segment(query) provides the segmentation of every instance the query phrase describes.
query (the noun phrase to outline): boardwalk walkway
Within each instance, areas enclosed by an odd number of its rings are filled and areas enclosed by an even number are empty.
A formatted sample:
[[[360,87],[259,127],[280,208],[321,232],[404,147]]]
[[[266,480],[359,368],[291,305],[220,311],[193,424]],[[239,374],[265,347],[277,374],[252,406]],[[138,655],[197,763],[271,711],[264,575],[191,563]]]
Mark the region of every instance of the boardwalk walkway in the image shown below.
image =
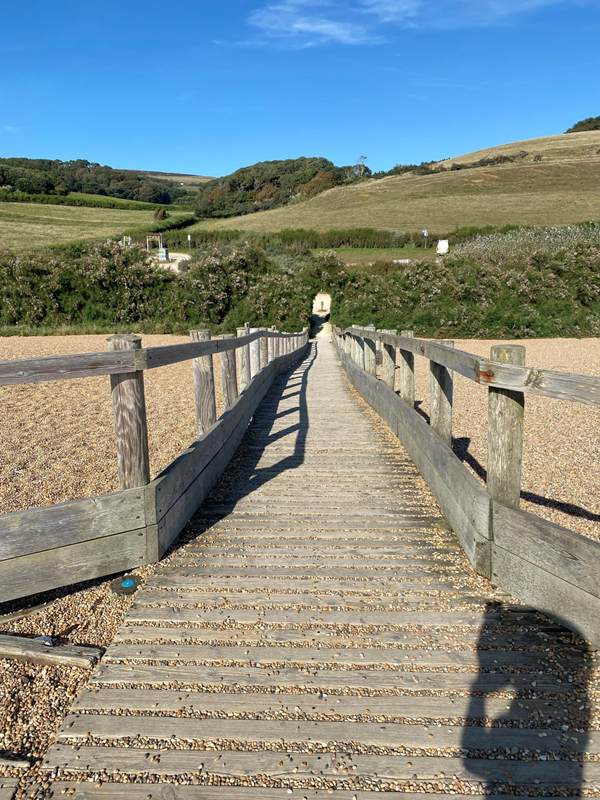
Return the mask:
[[[72,709],[43,765],[54,782],[52,796],[138,800],[281,800],[285,798],[363,800],[376,791],[487,794],[575,794],[600,785],[600,765],[582,754],[600,750],[600,734],[582,734],[589,712],[586,686],[590,660],[578,638],[534,612],[496,595],[491,585],[473,574],[410,461],[388,431],[351,391],[329,341],[321,337],[291,374],[281,377],[262,405],[236,457],[210,499],[193,520],[185,540],[140,591],[116,639]]]

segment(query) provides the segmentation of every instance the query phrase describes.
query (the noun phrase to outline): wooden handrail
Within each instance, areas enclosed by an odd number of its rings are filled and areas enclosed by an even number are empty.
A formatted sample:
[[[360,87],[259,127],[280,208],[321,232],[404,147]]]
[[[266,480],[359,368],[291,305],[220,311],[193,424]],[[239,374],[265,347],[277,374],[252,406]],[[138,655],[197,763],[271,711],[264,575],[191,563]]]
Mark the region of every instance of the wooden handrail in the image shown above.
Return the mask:
[[[295,336],[307,334],[309,328],[305,327],[300,333],[280,333],[272,331],[261,331],[231,340],[216,339],[208,341],[139,349],[134,351],[90,353],[27,359],[0,361],[0,386],[91,377],[99,375],[115,375],[156,368],[217,353],[221,353],[244,346],[258,339],[291,339]]]
[[[352,335],[387,344],[426,358],[486,387],[500,388],[591,405],[600,406],[600,377],[582,375],[515,365],[493,361],[468,352],[459,350],[431,341],[390,334],[372,328],[353,326],[343,331],[335,329],[338,335]]]

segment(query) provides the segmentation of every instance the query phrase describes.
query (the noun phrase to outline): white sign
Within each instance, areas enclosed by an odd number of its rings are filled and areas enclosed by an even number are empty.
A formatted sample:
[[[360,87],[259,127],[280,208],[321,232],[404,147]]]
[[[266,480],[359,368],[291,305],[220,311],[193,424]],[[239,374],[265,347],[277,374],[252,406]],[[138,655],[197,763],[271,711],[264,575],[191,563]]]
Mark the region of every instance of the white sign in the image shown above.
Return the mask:
[[[187,235],[188,241],[192,242],[191,241],[191,234],[189,234]]]
[[[424,229],[426,230],[423,230],[423,234],[426,239],[429,235],[429,234],[428,230]]]
[[[444,255],[448,254],[449,250],[449,240],[439,240],[436,251],[438,255]]]

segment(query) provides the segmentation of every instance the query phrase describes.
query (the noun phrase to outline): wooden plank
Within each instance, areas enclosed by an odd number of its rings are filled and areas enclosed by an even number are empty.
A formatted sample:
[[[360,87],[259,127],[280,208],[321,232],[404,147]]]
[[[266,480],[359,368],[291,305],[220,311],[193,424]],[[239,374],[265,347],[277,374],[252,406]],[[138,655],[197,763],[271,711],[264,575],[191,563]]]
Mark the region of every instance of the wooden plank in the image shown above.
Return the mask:
[[[524,393],[490,387],[488,403],[488,430],[487,489],[493,499],[517,508],[520,504],[521,480],[523,449]],[[492,360],[500,362],[521,365],[525,364],[526,353],[524,346],[504,346],[496,345],[491,348]]]
[[[0,658],[5,658],[39,664],[52,664],[74,666],[88,668],[94,665],[102,656],[103,650],[97,647],[64,645],[51,647],[47,646],[40,641],[17,636],[0,634]]]
[[[313,665],[319,665],[319,669],[340,664],[358,666],[366,669],[370,667],[391,666],[397,668],[421,666],[465,667],[493,671],[512,666],[521,670],[556,670],[556,664],[563,666],[576,663],[577,659],[555,659],[549,662],[547,652],[520,653],[513,651],[455,651],[414,649],[406,650],[378,648],[330,648],[253,646],[226,646],[181,644],[124,644],[112,644],[105,655],[105,662],[126,660],[147,661],[251,662],[255,665],[269,665],[289,663]]]
[[[39,358],[0,361],[0,386],[80,378],[103,375],[131,373],[136,370],[135,357],[133,353],[125,352],[102,352],[71,355],[54,356]]]
[[[104,711],[127,710],[133,712],[177,712],[200,715],[218,712],[226,714],[262,715],[271,714],[293,718],[308,717],[325,718],[329,717],[392,718],[400,719],[439,720],[459,718],[466,721],[483,719],[482,714],[488,719],[499,718],[516,721],[534,720],[542,714],[552,714],[553,719],[560,720],[569,718],[569,709],[553,700],[520,698],[519,703],[508,703],[505,698],[487,698],[479,710],[471,697],[460,696],[450,697],[407,696],[367,697],[348,695],[343,697],[312,694],[301,697],[297,695],[271,695],[247,693],[226,693],[183,691],[163,689],[124,689],[102,688],[82,691],[73,706],[73,711]]]
[[[237,364],[237,373],[239,377],[239,388],[241,393],[251,382],[250,366],[250,349],[249,345],[243,345],[236,350]],[[237,328],[237,337],[241,338],[249,334],[249,327],[246,322],[245,328]],[[273,340],[269,338],[269,344],[272,344]]]
[[[293,611],[261,611],[226,609],[212,609],[204,611],[196,609],[167,607],[155,608],[134,605],[129,612],[128,621],[166,621],[208,624],[223,622],[255,623],[260,622],[277,625],[311,623],[328,627],[336,625],[359,626],[380,626],[384,627],[413,625],[417,626],[498,628],[521,624],[533,624],[536,620],[531,614],[511,612],[503,614],[474,611],[452,612],[419,611],[391,612],[328,611],[325,615],[305,610]]]
[[[116,441],[117,458],[120,490],[125,490],[147,485],[150,480],[150,469],[146,412],[143,371],[112,375],[110,379],[111,385],[112,403]],[[135,335],[115,335],[108,339],[110,350],[118,352],[127,351],[140,352],[142,337]]]
[[[495,629],[481,631],[444,628],[438,631],[434,628],[415,630],[377,630],[369,632],[346,631],[340,630],[298,629],[269,627],[259,631],[248,629],[215,629],[195,627],[164,627],[131,623],[121,627],[115,637],[115,642],[176,643],[197,644],[230,642],[236,645],[247,644],[275,645],[279,643],[289,646],[319,646],[345,648],[381,648],[390,647],[400,649],[429,646],[449,651],[469,645],[479,651],[505,649],[517,654],[533,646],[520,628],[498,633]],[[569,644],[569,650],[578,657],[587,652],[587,646],[575,640],[575,634],[563,628],[540,625],[537,638],[537,650],[531,649],[532,654],[550,646]],[[531,626],[537,624],[532,618]]]
[[[453,397],[453,373],[444,366],[430,360],[430,425],[437,434],[448,446],[452,448],[452,419]],[[451,340],[441,340],[440,344],[453,348],[455,343]]]
[[[116,534],[144,527],[145,517],[143,493],[138,488],[96,497],[70,501],[59,504],[0,515],[0,559],[4,560]]]
[[[101,800],[120,800],[121,795],[128,800],[151,800],[155,796],[142,786],[131,784],[102,784],[99,788],[92,784],[71,784],[64,782],[53,783],[56,792],[66,792],[72,788],[74,800],[87,800],[94,798]],[[201,799],[206,800],[264,800],[290,800],[290,788],[265,788],[258,786],[230,786],[224,787],[203,785]],[[304,800],[359,800],[372,800],[372,792],[358,789],[312,789],[304,788],[295,792]],[[198,787],[187,785],[173,786],[169,784],[161,788],[161,796],[155,800],[199,800]],[[407,792],[402,794],[405,800],[422,800],[421,794]],[[446,800],[447,795],[428,793],[430,800]],[[496,795],[496,800],[513,800],[513,797],[506,795]],[[484,796],[471,794],[472,800],[484,800]],[[159,767],[157,771],[160,774],[170,774]],[[133,761],[137,764],[142,763],[139,755]],[[185,772],[193,772],[192,764]]]
[[[10,559],[0,562],[0,598],[3,602],[11,599],[23,597],[56,588],[124,571],[141,565],[147,562],[146,544],[146,528],[136,530]]]
[[[180,362],[237,349],[241,346],[247,345],[261,338],[263,334],[257,331],[244,337],[224,340],[220,339],[214,339],[207,341],[147,348],[143,351],[145,362],[142,368],[147,369],[152,369]]]
[[[500,547],[513,553],[522,559],[559,578],[584,592],[600,599],[600,542],[526,512],[493,502],[493,522],[495,543]]]
[[[8,779],[4,778],[0,778],[0,800],[11,800],[15,797],[19,781],[17,779],[13,780]]]
[[[482,358],[468,352],[451,349],[430,341],[380,333],[376,333],[378,340],[395,346],[432,360],[482,385],[508,389],[521,392],[592,405],[600,405],[600,377],[590,376],[551,370],[505,364]],[[361,329],[349,328],[350,332]]]
[[[166,575],[154,575],[145,582],[145,588],[160,587],[174,590],[179,589],[195,590],[199,592],[210,592],[220,590],[237,595],[239,590],[248,591],[256,590],[284,592],[312,592],[324,594],[334,593],[357,592],[366,596],[371,595],[382,598],[392,597],[411,591],[436,593],[445,590],[455,591],[458,584],[450,581],[442,582],[430,579],[381,582],[374,579],[367,583],[349,580],[345,581],[300,580],[267,580],[264,576],[260,578],[233,578],[221,579],[182,577],[170,574]]]
[[[495,794],[500,787],[505,787],[513,798],[515,786],[534,787],[537,791],[548,787],[597,790],[600,786],[600,763],[563,760],[542,762],[538,761],[501,760],[454,757],[387,756],[359,755],[349,752],[326,754],[301,753],[288,756],[275,752],[225,752],[217,759],[214,752],[203,756],[197,752],[157,749],[151,752],[159,757],[148,764],[148,748],[80,748],[80,763],[75,760],[74,749],[66,745],[57,745],[53,752],[58,767],[66,763],[71,771],[96,770],[105,762],[109,771],[145,773],[150,769],[156,774],[201,774],[206,777],[216,775],[230,778],[259,775],[282,781],[296,782],[317,777],[338,781],[366,778],[371,784],[375,775],[377,781],[406,781],[412,783],[434,783],[453,787],[457,781],[470,782],[494,790],[494,796],[501,800],[508,800],[508,796]],[[106,784],[98,790],[90,783],[76,785],[75,799],[102,797],[119,800],[126,783]],[[200,796],[198,786],[168,786],[178,793],[164,797],[159,800],[208,800],[207,787],[202,787]],[[134,787],[142,791],[132,797],[146,800],[150,789],[147,784]],[[336,797],[321,788],[315,796],[321,798]],[[222,798],[229,798],[232,787],[221,786]],[[360,795],[360,800],[371,800],[373,789]],[[447,799],[447,794],[427,794],[435,800]],[[405,800],[422,798],[421,794],[406,793]],[[293,792],[301,797],[310,790],[300,789]],[[266,789],[259,787],[259,799]],[[58,783],[55,788],[66,785]]]
[[[552,574],[536,564],[523,559],[521,556],[494,544],[492,551],[493,580],[512,595],[530,603],[542,612],[578,633],[581,637],[599,645],[600,641],[600,600],[595,596]]]
[[[300,743],[307,743],[315,747],[327,748],[334,741],[337,749],[359,741],[363,747],[383,747],[400,752],[406,749],[459,748],[465,744],[465,731],[459,726],[429,726],[417,724],[357,722],[330,722],[293,720],[255,720],[250,724],[241,725],[239,720],[204,719],[199,726],[198,720],[178,717],[148,717],[142,716],[69,714],[57,734],[58,741],[92,737],[114,740],[139,737],[158,740],[174,739],[186,742],[219,742],[226,740],[241,742],[256,742],[260,745],[281,742],[295,749]],[[473,730],[471,750],[495,751],[515,747],[532,751],[540,748],[540,730],[532,729],[491,727],[481,731]],[[584,737],[571,737],[556,729],[545,729],[543,740],[544,752],[585,752],[586,746],[592,749],[593,733],[590,742]],[[476,741],[478,737],[482,743],[479,747]]]
[[[235,353],[233,350],[225,351],[220,353],[221,375],[221,383],[222,387],[224,408],[227,409],[232,406],[238,396]],[[232,340],[236,338],[231,334],[222,334],[219,338],[222,340]]]
[[[192,366],[195,396],[195,404],[198,435],[201,436],[211,428],[217,420],[213,360],[211,355],[192,359]],[[195,342],[210,341],[210,330],[190,330],[190,339]]]
[[[404,694],[427,692],[473,692],[484,693],[505,692],[511,696],[522,693],[571,695],[576,687],[556,677],[542,675],[454,672],[430,672],[422,670],[416,672],[340,670],[316,670],[312,672],[305,668],[278,668],[275,674],[272,669],[251,666],[161,665],[130,665],[101,662],[90,679],[91,685],[159,686],[169,684],[169,688],[184,687],[226,687],[262,687],[272,693],[275,688],[293,689],[301,694],[310,690],[344,694],[344,689],[366,695],[398,691]]]
[[[31,763],[29,760],[21,759],[11,759],[0,756],[0,770],[9,769],[30,769]],[[12,779],[0,775],[0,783],[8,782]]]

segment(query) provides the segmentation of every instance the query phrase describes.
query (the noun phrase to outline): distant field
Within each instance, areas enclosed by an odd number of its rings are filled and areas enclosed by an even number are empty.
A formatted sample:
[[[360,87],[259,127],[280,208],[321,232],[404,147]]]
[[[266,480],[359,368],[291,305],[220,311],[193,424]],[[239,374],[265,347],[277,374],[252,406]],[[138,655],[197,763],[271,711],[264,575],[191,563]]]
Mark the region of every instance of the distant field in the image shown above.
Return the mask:
[[[357,248],[342,247],[333,249],[341,261],[349,265],[363,265],[377,262],[398,260],[405,259],[415,259],[422,260],[436,258],[436,252],[435,247],[425,249],[412,247],[396,248]],[[311,252],[317,254],[331,251],[328,249],[316,249]]]
[[[100,239],[118,234],[128,229],[153,224],[153,211],[145,211],[63,206],[50,206],[37,204],[15,203],[0,203],[0,248],[7,248],[13,250],[21,250],[84,239]]]
[[[145,175],[158,179],[167,180],[186,185],[199,185],[214,179],[212,177],[193,175],[172,173],[168,173],[144,171],[136,171],[138,174]]]
[[[221,228],[269,231],[291,228],[312,228],[322,231],[338,228],[361,227],[407,231],[416,231],[426,228],[437,234],[449,232],[458,226],[476,226],[514,224],[546,225],[565,224],[600,218],[600,131],[519,142],[449,160],[445,164],[474,161],[482,157],[517,153],[521,148],[533,154],[543,154],[542,163],[532,163],[529,157],[523,162],[494,167],[452,171],[426,176],[407,174],[330,190],[312,199],[270,211],[222,220],[200,221],[196,228]]]

